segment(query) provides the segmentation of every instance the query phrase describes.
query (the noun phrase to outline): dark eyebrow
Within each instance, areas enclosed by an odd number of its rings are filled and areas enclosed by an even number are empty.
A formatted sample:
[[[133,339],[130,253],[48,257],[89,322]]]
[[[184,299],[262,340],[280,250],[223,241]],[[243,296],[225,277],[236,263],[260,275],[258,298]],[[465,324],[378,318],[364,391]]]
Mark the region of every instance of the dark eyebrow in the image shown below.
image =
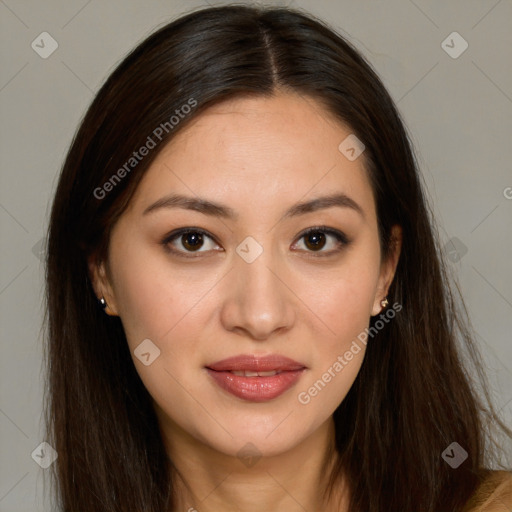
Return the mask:
[[[179,194],[172,194],[159,199],[144,210],[143,215],[162,208],[180,208],[197,211],[206,215],[219,217],[236,220],[239,216],[233,209],[227,206],[201,198],[197,198],[186,196]],[[357,212],[365,219],[364,212],[360,205],[348,196],[342,193],[337,193],[330,195],[321,197],[305,202],[295,204],[284,213],[283,219],[289,218],[332,207],[340,207],[349,208]]]

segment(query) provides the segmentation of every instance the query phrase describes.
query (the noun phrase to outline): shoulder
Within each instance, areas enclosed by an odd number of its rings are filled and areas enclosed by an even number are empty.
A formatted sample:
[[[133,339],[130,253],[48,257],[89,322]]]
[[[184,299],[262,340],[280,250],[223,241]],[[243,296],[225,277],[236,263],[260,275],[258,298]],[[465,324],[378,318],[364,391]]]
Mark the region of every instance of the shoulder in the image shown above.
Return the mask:
[[[512,473],[505,471],[489,471],[486,474],[479,487],[465,507],[463,512],[510,512],[512,509]]]

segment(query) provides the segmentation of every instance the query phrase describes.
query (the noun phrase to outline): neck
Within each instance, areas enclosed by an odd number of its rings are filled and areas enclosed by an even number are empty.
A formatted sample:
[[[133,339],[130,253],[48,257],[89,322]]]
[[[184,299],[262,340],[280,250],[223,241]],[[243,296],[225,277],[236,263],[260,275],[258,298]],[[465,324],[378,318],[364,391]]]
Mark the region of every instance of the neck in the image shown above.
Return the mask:
[[[221,510],[228,512],[243,510],[249,512],[265,510],[269,512],[346,511],[348,495],[341,478],[336,491],[326,500],[327,483],[337,459],[334,443],[334,424],[331,418],[293,449],[278,455],[244,460],[218,452],[182,431],[176,430],[164,434],[165,443],[174,468],[173,485],[175,504],[174,510],[192,512],[196,511],[209,512]]]

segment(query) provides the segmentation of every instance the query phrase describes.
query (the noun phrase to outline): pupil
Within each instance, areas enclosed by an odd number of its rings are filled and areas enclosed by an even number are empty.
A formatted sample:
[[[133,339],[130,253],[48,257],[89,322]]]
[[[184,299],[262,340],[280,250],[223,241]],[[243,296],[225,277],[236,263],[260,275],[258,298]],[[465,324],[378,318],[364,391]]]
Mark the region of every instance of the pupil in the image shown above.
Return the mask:
[[[199,247],[202,241],[202,235],[198,233],[188,233],[183,236],[185,237],[183,245],[187,248],[189,248],[194,249]],[[196,241],[191,243],[190,242],[191,238],[192,239]]]
[[[310,233],[306,238],[306,245],[310,248],[316,249],[321,248],[322,248],[325,242],[325,236],[323,233],[319,232],[313,232],[315,233]],[[314,240],[312,244],[308,244],[310,240]]]

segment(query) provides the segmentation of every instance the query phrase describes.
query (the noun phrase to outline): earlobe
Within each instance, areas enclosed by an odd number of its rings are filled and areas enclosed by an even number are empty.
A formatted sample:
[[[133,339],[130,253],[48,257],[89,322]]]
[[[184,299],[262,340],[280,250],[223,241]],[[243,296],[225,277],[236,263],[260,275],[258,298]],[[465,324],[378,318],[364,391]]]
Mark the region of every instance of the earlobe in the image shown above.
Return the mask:
[[[99,299],[100,305],[104,310],[105,313],[110,316],[118,316],[117,312],[107,303],[106,299],[103,296]]]
[[[89,275],[91,282],[99,304],[104,310],[107,315],[112,316],[118,316],[114,295],[106,270],[106,263],[103,261],[99,262],[95,256],[91,256],[88,261]]]
[[[402,228],[398,225],[394,225],[391,230],[390,251],[388,258],[381,266],[381,274],[379,280],[379,284],[373,307],[371,316],[375,316],[382,312],[388,304],[391,299],[388,297],[389,289],[394,278],[401,251],[402,243]]]

